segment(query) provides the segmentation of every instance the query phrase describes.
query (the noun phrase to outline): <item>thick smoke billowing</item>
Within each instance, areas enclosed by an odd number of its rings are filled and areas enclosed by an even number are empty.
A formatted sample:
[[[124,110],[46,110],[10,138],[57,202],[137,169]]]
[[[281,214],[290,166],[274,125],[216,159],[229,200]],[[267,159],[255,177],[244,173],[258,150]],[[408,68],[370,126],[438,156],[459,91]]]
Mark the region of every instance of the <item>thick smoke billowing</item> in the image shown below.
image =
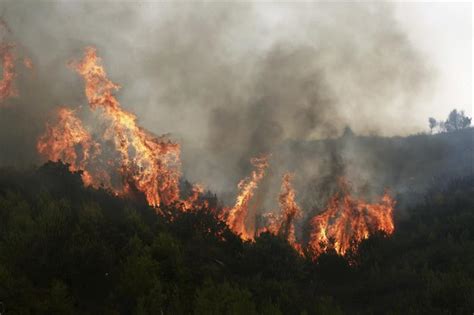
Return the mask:
[[[280,174],[287,169],[296,172],[297,182],[308,183],[313,178],[319,178],[321,186],[327,176],[348,174],[367,182],[374,176],[369,169],[346,172],[351,167],[344,164],[359,157],[358,150],[350,147],[338,148],[329,145],[317,150],[318,155],[300,165],[295,165],[294,158],[298,153],[282,143],[340,136],[344,127],[349,126],[358,134],[406,134],[417,130],[417,121],[406,118],[424,111],[420,104],[430,83],[431,72],[395,21],[392,7],[387,4],[224,4],[210,3],[198,4],[118,3],[86,3],[13,1],[0,4],[0,11],[12,30],[8,37],[17,43],[17,50],[32,58],[36,68],[33,74],[19,73],[19,97],[8,101],[8,105],[0,109],[0,142],[2,146],[0,165],[40,163],[34,145],[48,118],[59,104],[77,107],[86,104],[81,79],[66,66],[68,61],[79,56],[85,46],[92,45],[97,47],[111,79],[124,87],[117,95],[126,109],[137,114],[141,125],[158,134],[169,133],[183,145],[183,172],[190,180],[203,182],[209,188],[222,194],[234,192],[237,181],[248,173],[250,157],[263,153],[272,153],[270,177],[264,184],[264,190],[273,196],[279,188]]]

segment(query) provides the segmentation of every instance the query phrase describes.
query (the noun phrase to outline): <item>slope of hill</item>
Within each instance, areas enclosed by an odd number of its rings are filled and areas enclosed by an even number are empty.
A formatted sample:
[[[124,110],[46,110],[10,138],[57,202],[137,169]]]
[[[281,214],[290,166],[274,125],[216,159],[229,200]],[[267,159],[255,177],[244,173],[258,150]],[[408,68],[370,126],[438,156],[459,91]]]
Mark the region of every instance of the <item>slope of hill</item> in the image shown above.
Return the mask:
[[[299,179],[297,183],[297,190],[300,194],[300,198],[305,209],[324,206],[326,202],[326,197],[331,195],[337,187],[337,183],[334,179],[340,176],[346,176],[363,195],[380,194],[383,189],[388,188],[396,195],[398,203],[403,207],[412,205],[422,199],[428,188],[459,177],[474,174],[474,128],[467,128],[459,131],[431,135],[423,134],[404,137],[397,137],[385,138],[373,136],[356,136],[350,132],[346,132],[342,137],[334,139],[309,141],[305,142],[297,141],[290,141],[281,146],[275,156],[278,167],[285,170],[295,170]]]
[[[459,314],[471,313],[474,308],[474,176],[463,177],[446,185],[435,185],[425,196],[425,201],[409,209],[410,218],[397,220],[395,233],[390,237],[376,235],[361,244],[358,251],[343,258],[332,253],[324,254],[315,262],[302,258],[283,239],[265,233],[253,242],[243,242],[210,212],[199,210],[183,212],[170,208],[165,210],[166,215],[156,215],[153,209],[140,202],[117,198],[104,191],[84,188],[78,173],[70,173],[64,164],[48,163],[38,169],[20,171],[4,169],[0,171],[0,298],[6,314],[262,314],[428,313]]]

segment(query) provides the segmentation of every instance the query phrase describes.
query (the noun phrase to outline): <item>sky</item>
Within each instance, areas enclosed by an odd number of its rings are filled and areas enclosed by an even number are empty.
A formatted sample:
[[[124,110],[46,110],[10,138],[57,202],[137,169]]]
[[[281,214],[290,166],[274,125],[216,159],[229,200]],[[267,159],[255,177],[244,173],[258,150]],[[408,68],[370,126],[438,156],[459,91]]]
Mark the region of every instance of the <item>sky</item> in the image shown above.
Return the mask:
[[[432,80],[434,81],[431,90],[423,101],[429,103],[428,108],[433,117],[444,119],[452,109],[464,110],[467,115],[472,116],[474,111],[472,103],[473,89],[472,60],[473,56],[472,45],[472,5],[471,1],[456,2],[452,1],[388,1],[395,8],[395,16],[399,24],[423,58],[433,74]],[[266,19],[270,29],[288,18],[286,5],[266,5],[260,5],[260,14]],[[417,118],[420,130],[425,127],[425,122],[421,116]],[[297,4],[292,6],[297,8]]]
[[[445,117],[453,107],[466,111],[469,116],[473,114],[472,101],[472,2],[442,2],[408,3],[396,3],[396,15],[398,19],[410,38],[431,64],[437,74],[437,81],[433,92],[431,104],[434,117]]]
[[[34,8],[28,1],[7,1],[5,6],[1,7],[3,14],[21,43],[37,58],[38,68],[55,58],[62,64],[68,61],[59,59],[74,58],[72,54],[82,46],[91,45],[98,46],[113,78],[124,83],[123,97],[126,102],[135,102],[134,109],[147,125],[156,123],[149,117],[158,105],[150,105],[145,103],[167,103],[170,97],[159,94],[169,87],[156,79],[167,66],[172,76],[184,70],[193,71],[193,64],[187,69],[178,69],[176,65],[164,62],[151,70],[140,67],[144,63],[166,54],[181,54],[183,58],[190,58],[183,50],[206,41],[220,59],[225,53],[227,60],[215,60],[230,68],[232,62],[244,64],[231,71],[241,70],[240,79],[246,80],[245,71],[252,67],[247,59],[262,58],[277,45],[310,46],[314,49],[329,50],[333,44],[345,48],[335,38],[354,27],[354,35],[342,34],[341,41],[354,40],[347,45],[359,45],[360,41],[379,43],[371,34],[364,36],[363,32],[372,32],[377,26],[377,15],[388,20],[387,24],[395,24],[391,30],[386,24],[387,34],[400,30],[408,40],[425,73],[418,77],[418,96],[391,103],[396,96],[386,94],[387,104],[377,105],[387,107],[388,116],[403,116],[407,108],[398,104],[409,101],[414,109],[412,117],[403,130],[388,125],[382,133],[389,135],[414,133],[425,130],[427,115],[442,119],[454,108],[462,109],[472,116],[472,4],[468,2],[409,2],[392,2],[387,5],[388,9],[380,10],[373,18],[375,24],[364,26],[365,20],[357,18],[361,10],[351,4],[339,2],[334,4],[303,2],[298,3],[250,2],[240,6],[230,6],[228,11],[222,3],[207,2],[204,9],[195,10],[189,2],[180,2],[175,5],[153,2],[132,2],[48,1],[36,3]],[[367,132],[350,119],[354,113],[351,107],[362,106],[351,104],[355,94],[373,100],[373,95],[366,95],[361,91],[356,91],[351,95],[338,101],[348,103],[347,110],[340,113],[362,133]],[[334,82],[342,78],[338,85],[354,88],[347,80],[354,80],[352,73],[345,82],[344,74],[338,73],[337,64],[345,63],[341,57],[332,62],[336,65],[330,79]],[[192,115],[192,106],[179,106],[177,117]],[[371,110],[356,119],[361,121],[370,119]],[[377,48],[372,47],[366,51],[369,59]],[[188,78],[190,82],[202,79],[197,76]],[[196,58],[203,60],[207,57],[196,54]],[[211,69],[205,76],[220,70]],[[371,7],[371,3],[362,2],[363,6]],[[362,87],[369,93],[370,85]],[[210,64],[208,68],[222,66]],[[193,134],[204,132],[200,131],[193,130]],[[48,53],[43,52],[46,45]]]

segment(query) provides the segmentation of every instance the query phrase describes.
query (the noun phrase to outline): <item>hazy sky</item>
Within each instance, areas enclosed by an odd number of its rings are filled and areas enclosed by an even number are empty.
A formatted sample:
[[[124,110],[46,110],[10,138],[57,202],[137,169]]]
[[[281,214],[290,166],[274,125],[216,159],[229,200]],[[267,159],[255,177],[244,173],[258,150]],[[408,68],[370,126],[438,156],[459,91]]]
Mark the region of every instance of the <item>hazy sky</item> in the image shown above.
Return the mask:
[[[425,109],[418,111],[417,116],[409,118],[417,123],[421,130],[426,130],[426,116],[430,115],[443,120],[454,107],[463,110],[469,115],[473,115],[472,98],[472,2],[390,2],[393,6],[397,22],[411,42],[431,72],[429,91],[420,100],[421,104],[413,104]],[[316,15],[318,6],[311,2],[293,3],[256,2],[255,13],[261,24],[253,25],[255,32],[252,43],[258,41],[260,46],[271,45],[272,36],[266,34],[286,32],[288,37],[305,36],[294,31],[298,29],[302,15],[300,11],[307,11],[306,18]],[[145,5],[143,14],[145,18],[154,19],[160,16],[161,11],[147,10]],[[244,49],[242,43],[238,43],[233,46],[234,50]],[[247,34],[241,36],[243,43],[248,38]]]
[[[435,74],[434,85],[430,98],[424,100],[430,103],[432,115],[438,118],[445,118],[454,107],[465,111],[471,116],[473,112],[472,99],[472,56],[472,2],[419,2],[413,1],[411,2],[391,2],[394,6],[397,19],[416,49],[421,53]],[[267,18],[270,25],[279,23],[287,17],[286,8],[279,5],[268,5],[261,5],[261,13]],[[298,3],[292,6],[297,7]]]
[[[189,47],[197,44],[197,53],[203,53],[202,43],[208,43],[209,53],[221,58],[216,60],[231,68],[233,63],[245,63],[232,69],[240,80],[247,80],[246,73],[252,66],[248,59],[263,58],[277,43],[286,42],[287,46],[307,46],[331,52],[332,46],[344,48],[344,41],[348,41],[347,46],[361,46],[360,40],[374,46],[363,47],[360,52],[373,59],[378,45],[382,46],[388,43],[375,37],[379,19],[395,17],[395,21],[388,20],[387,24],[395,24],[392,29],[387,25],[382,26],[389,30],[385,36],[400,29],[409,40],[417,58],[421,58],[423,74],[416,81],[427,81],[417,86],[419,96],[401,102],[411,102],[415,113],[406,124],[404,131],[388,126],[383,127],[386,134],[405,134],[425,130],[427,117],[444,118],[454,106],[472,115],[472,4],[467,2],[453,3],[392,3],[372,16],[362,13],[357,6],[339,2],[335,4],[302,2],[298,3],[283,3],[261,2],[239,6],[229,5],[227,11],[222,3],[207,3],[206,8],[195,9],[189,2],[181,2],[174,6],[161,3],[147,2],[81,2],[53,1],[37,2],[34,7],[27,1],[7,1],[2,11],[22,45],[29,48],[39,63],[39,70],[50,58],[58,58],[58,66],[67,62],[59,58],[70,58],[81,46],[96,45],[107,64],[112,79],[124,84],[123,103],[134,102],[134,110],[147,126],[164,123],[150,118],[157,108],[177,100],[162,97],[160,90],[168,89],[158,78],[163,71],[170,71],[170,75],[193,84],[202,78],[196,75],[183,79],[180,73],[195,71],[194,64],[185,65]],[[166,54],[171,59],[172,54],[184,58],[184,64],[170,64],[173,60],[162,62],[158,68],[134,67],[133,63],[146,63]],[[381,106],[394,108],[389,115],[403,117],[406,109],[392,100],[394,93],[389,97],[382,93],[380,98],[391,99]],[[220,65],[209,63],[209,71],[201,76],[211,76],[221,70]],[[357,91],[361,99],[374,97],[369,85],[363,88],[369,96]],[[329,75],[332,82],[342,77],[337,66]],[[186,116],[192,107],[180,106],[177,116]],[[335,65],[353,57],[349,50],[349,58],[341,57],[333,61]],[[365,67],[363,58],[355,61],[355,67]],[[360,121],[371,119],[370,112],[357,118]],[[350,102],[352,97],[342,98],[338,102]],[[205,61],[206,56],[197,54],[195,58]],[[399,73],[403,81],[412,76]],[[315,54],[306,56],[309,65]],[[357,17],[365,14],[371,22]],[[354,123],[355,130],[364,131]],[[399,56],[383,56],[390,58],[404,58]],[[354,115],[350,108],[346,116]],[[426,80],[418,80],[427,74]],[[169,93],[180,93],[178,89]],[[352,27],[355,34],[349,34]],[[392,65],[385,63],[382,67]]]
[[[451,3],[453,2],[437,3],[397,3],[396,8],[397,16],[409,37],[432,64],[437,74],[436,88],[433,92],[431,104],[434,116],[443,117],[454,107],[465,110],[471,116],[473,112],[472,102],[472,3],[468,2]]]

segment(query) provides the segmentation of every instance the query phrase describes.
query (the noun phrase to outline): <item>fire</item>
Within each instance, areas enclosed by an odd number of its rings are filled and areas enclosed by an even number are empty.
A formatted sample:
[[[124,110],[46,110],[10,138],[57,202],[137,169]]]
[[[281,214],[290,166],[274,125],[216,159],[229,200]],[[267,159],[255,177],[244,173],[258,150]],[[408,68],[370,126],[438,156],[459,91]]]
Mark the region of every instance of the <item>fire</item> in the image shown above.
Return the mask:
[[[349,193],[349,186],[344,179],[340,179],[342,194],[336,194],[330,199],[326,208],[323,212],[310,219],[311,229],[307,246],[307,252],[315,258],[330,249],[334,249],[339,255],[345,255],[349,248],[356,249],[359,243],[377,231],[382,231],[388,234],[392,234],[394,230],[393,216],[394,200],[386,192],[378,203],[369,203],[363,200],[352,197]],[[302,244],[297,241],[295,231],[295,220],[302,217],[302,211],[295,199],[296,193],[292,185],[293,174],[287,172],[283,177],[279,199],[280,213],[269,212],[264,215],[267,225],[259,229],[259,233],[267,232],[284,237],[293,248],[301,255],[305,254]]]
[[[267,231],[275,235],[280,235],[284,237],[293,248],[301,254],[303,254],[303,249],[301,245],[297,240],[296,237],[294,221],[302,216],[302,211],[295,201],[296,193],[292,185],[292,181],[294,176],[292,173],[286,173],[283,175],[281,189],[279,196],[280,214],[275,215],[272,211],[264,215],[267,222],[267,225],[259,230],[259,233]]]
[[[34,65],[32,59],[28,57],[24,57],[23,60],[23,64],[27,69],[32,70],[34,69]]]
[[[7,23],[0,17],[0,60],[2,71],[2,75],[0,81],[0,107],[6,99],[13,97],[17,97],[19,94],[15,84],[15,80],[17,77],[17,72],[16,65],[18,50],[16,43],[8,40],[9,36],[12,32]],[[24,63],[27,69],[32,70],[33,68],[33,63],[31,59],[27,57],[23,57]],[[28,59],[28,65],[27,67],[26,61]]]
[[[206,207],[207,209],[207,203],[204,201],[203,203],[199,202],[199,197],[204,193],[204,189],[203,185],[199,184],[194,184],[192,188],[192,192],[190,196],[185,200],[183,200],[182,205],[183,211],[187,211],[195,207]]]
[[[358,199],[350,195],[348,186],[343,182],[342,192],[334,195],[329,201],[326,209],[321,213],[313,217],[310,222],[312,229],[308,246],[310,251],[317,257],[322,253],[332,248],[340,255],[345,255],[349,248],[356,248],[359,243],[370,236],[369,235],[377,231],[382,231],[388,234],[392,234],[394,230],[393,215],[394,201],[387,192],[382,197],[378,203],[368,203],[362,199]]]
[[[158,207],[162,204],[167,205],[174,203],[179,199],[180,153],[179,145],[161,137],[157,137],[139,126],[135,115],[123,109],[113,93],[119,89],[118,85],[109,80],[95,49],[90,47],[85,50],[84,58],[80,62],[72,63],[71,67],[81,75],[85,83],[85,91],[91,110],[100,110],[100,117],[107,125],[100,137],[101,142],[112,146],[115,151],[112,157],[108,158],[105,154],[87,155],[89,137],[85,137],[86,132],[78,122],[69,117],[65,120],[60,120],[60,125],[53,127],[49,127],[45,135],[40,138],[38,145],[38,151],[50,160],[57,160],[60,154],[70,154],[74,149],[74,145],[79,144],[86,149],[83,153],[84,158],[91,160],[82,161],[81,166],[89,178],[85,181],[94,184],[100,183],[111,189],[119,195],[135,189],[143,193],[150,205]],[[114,166],[114,172],[119,174],[122,182],[121,186],[113,185],[103,169],[108,166]],[[72,165],[77,165],[72,163],[74,156],[63,156],[64,160]],[[98,171],[89,171],[92,166],[101,166]],[[65,129],[63,134],[54,135],[54,131]],[[74,140],[68,139],[67,135],[79,135]],[[57,153],[57,148],[68,153]],[[65,114],[60,111],[60,117]]]
[[[74,110],[64,107],[58,108],[58,122],[54,125],[47,125],[47,130],[39,139],[37,145],[37,149],[40,154],[47,155],[50,160],[61,160],[69,164],[72,171],[83,170],[82,178],[85,184],[89,185],[93,184],[93,179],[90,174],[86,171],[88,165],[88,161],[94,156],[100,152],[100,148],[99,144],[94,142],[90,134],[83,126],[81,121],[76,115]]]
[[[297,251],[301,253],[302,249],[301,245],[296,241],[294,220],[302,216],[302,212],[300,208],[297,204],[295,200],[295,196],[296,194],[291,182],[293,179],[293,174],[287,173],[283,177],[280,196],[279,197],[279,201],[281,212],[283,216],[281,224],[279,228],[279,233],[283,235],[288,241]]]
[[[124,195],[135,191],[143,194],[150,205],[158,208],[162,206],[174,205],[183,212],[208,206],[202,197],[204,189],[201,185],[195,184],[189,197],[184,200],[180,199],[179,180],[181,175],[180,146],[162,137],[158,137],[139,126],[135,115],[123,109],[114,93],[121,87],[109,79],[95,48],[86,48],[83,59],[69,64],[82,78],[85,84],[85,93],[91,110],[99,121],[92,130],[84,125],[75,110],[64,107],[59,108],[57,112],[57,123],[47,124],[45,133],[38,139],[37,148],[38,152],[49,160],[61,160],[69,164],[72,171],[82,170],[82,181],[86,186],[105,187],[118,195]],[[307,252],[316,257],[330,249],[334,249],[339,255],[345,255],[349,249],[355,249],[361,241],[367,238],[376,231],[382,231],[390,235],[394,230],[393,216],[394,200],[386,192],[378,203],[370,203],[352,196],[349,192],[349,185],[342,181],[342,191],[331,198],[325,210],[310,220],[311,229],[306,251],[296,238],[295,221],[301,218],[303,212],[296,202],[296,192],[292,185],[293,174],[287,172],[282,179],[281,189],[278,200],[280,209],[279,214],[271,212],[265,215],[268,225],[257,229],[257,234],[264,231],[284,237],[292,247],[302,255]],[[255,233],[247,226],[250,207],[252,199],[269,166],[269,155],[250,159],[254,169],[249,176],[240,181],[238,185],[238,194],[233,206],[223,208],[220,218],[225,221],[230,229],[244,240],[254,240]],[[10,68],[4,66],[4,72],[10,73]]]
[[[257,188],[259,183],[263,178],[268,165],[268,156],[264,156],[251,159],[251,164],[255,167],[250,176],[240,181],[238,185],[239,193],[236,199],[236,201],[233,207],[224,209],[224,213],[227,213],[226,221],[231,230],[245,240],[252,240],[255,236],[246,228],[246,218],[248,214],[250,201],[254,194],[255,189]]]
[[[14,82],[16,76],[15,65],[15,56],[13,52],[14,48],[14,45],[6,43],[0,45],[0,57],[2,60],[2,78],[0,81],[0,103],[7,99],[18,95]]]

